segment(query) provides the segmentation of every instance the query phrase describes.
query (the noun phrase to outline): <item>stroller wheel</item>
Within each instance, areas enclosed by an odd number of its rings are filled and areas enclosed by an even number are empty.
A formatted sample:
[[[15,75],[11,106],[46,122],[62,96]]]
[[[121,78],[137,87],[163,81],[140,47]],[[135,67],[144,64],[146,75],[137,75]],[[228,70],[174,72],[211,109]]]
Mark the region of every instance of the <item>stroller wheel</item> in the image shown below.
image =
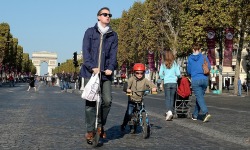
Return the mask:
[[[191,115],[192,117],[191,113],[187,113],[187,119],[191,119]]]
[[[179,116],[175,113],[173,116],[174,119],[177,119],[178,117]]]

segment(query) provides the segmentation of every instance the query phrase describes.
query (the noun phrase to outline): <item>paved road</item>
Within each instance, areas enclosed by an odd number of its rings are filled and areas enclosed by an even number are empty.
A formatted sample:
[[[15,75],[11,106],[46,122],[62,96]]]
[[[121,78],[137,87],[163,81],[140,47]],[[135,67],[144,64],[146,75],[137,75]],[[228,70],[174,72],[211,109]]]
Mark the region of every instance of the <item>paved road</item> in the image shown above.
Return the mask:
[[[120,88],[113,88],[113,101],[112,108],[109,115],[107,124],[105,127],[108,138],[102,141],[103,145],[97,149],[193,149],[250,149],[250,97],[239,97],[225,94],[219,95],[207,94],[206,99],[209,111],[212,115],[211,121],[207,123],[202,123],[202,121],[194,121],[190,119],[183,118],[179,118],[169,122],[165,121],[163,114],[165,113],[165,103],[163,99],[163,92],[156,95],[148,95],[145,99],[146,110],[148,110],[153,132],[149,139],[142,139],[142,135],[138,133],[134,135],[129,133],[127,128],[126,134],[122,134],[119,130],[126,108],[127,98]],[[84,102],[76,91],[72,93],[68,92],[61,92],[59,87],[46,87],[42,85],[38,92],[31,91],[27,92],[27,84],[19,84],[15,87],[0,87],[0,149],[10,149],[17,150],[21,149],[28,150],[65,150],[73,150],[92,149],[86,142],[84,138],[85,131],[84,118]]]

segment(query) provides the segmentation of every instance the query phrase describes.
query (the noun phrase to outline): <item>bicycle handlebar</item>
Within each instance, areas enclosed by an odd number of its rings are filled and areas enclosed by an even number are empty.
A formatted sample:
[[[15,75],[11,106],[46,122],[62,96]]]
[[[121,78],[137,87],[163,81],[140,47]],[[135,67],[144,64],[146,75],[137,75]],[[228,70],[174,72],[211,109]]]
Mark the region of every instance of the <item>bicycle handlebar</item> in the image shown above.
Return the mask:
[[[157,89],[156,92],[152,92],[152,91],[148,89],[146,90],[138,91],[126,92],[126,95],[130,95],[128,96],[132,95],[132,93],[140,92],[145,93],[142,95],[146,95],[150,93],[151,92],[153,94],[157,94]]]

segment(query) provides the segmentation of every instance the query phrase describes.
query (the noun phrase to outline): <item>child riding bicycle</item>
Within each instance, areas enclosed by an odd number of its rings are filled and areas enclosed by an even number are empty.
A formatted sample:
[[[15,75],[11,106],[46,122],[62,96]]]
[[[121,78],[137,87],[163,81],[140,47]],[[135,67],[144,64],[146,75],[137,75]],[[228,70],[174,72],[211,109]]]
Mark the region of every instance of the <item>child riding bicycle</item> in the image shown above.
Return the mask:
[[[132,94],[128,96],[128,103],[127,108],[122,125],[121,126],[121,131],[124,131],[126,127],[126,126],[131,119],[134,107],[136,106],[136,103],[141,103],[143,98],[144,92],[136,92],[139,91],[143,91],[147,89],[148,89],[148,87],[152,89],[152,92],[156,92],[157,91],[157,87],[152,82],[145,78],[145,68],[144,64],[140,63],[136,63],[133,67],[134,76],[130,77],[127,84],[127,88],[126,92],[128,93],[132,93]],[[131,133],[135,133],[136,131],[136,129],[132,130],[131,129]]]

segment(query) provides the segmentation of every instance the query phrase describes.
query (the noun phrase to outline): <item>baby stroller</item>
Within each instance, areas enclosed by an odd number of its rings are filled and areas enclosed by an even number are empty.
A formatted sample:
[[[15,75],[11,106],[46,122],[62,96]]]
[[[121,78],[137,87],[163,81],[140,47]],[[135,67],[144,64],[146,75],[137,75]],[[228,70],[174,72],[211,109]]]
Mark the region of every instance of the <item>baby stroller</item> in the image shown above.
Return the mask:
[[[176,95],[174,106],[174,119],[178,119],[176,118],[181,117],[191,118],[191,103],[190,105],[191,101],[190,99],[191,93],[191,87],[190,89],[191,84],[188,78],[184,76],[182,78],[178,79],[178,83]]]

